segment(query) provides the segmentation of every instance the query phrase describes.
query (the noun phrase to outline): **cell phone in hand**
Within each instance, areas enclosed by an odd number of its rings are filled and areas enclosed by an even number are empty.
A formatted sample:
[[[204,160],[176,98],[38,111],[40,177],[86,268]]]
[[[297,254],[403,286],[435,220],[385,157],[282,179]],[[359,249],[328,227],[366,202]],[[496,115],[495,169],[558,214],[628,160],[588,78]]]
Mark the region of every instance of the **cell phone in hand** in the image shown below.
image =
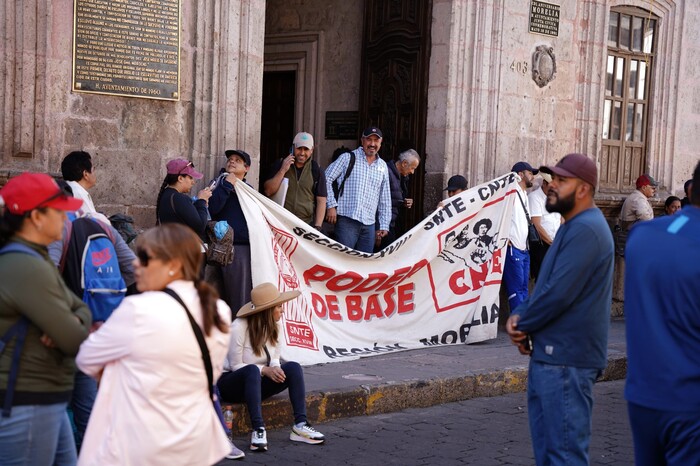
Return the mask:
[[[533,345],[532,338],[528,335],[524,341],[523,342],[523,346],[527,351],[532,352],[533,350]]]

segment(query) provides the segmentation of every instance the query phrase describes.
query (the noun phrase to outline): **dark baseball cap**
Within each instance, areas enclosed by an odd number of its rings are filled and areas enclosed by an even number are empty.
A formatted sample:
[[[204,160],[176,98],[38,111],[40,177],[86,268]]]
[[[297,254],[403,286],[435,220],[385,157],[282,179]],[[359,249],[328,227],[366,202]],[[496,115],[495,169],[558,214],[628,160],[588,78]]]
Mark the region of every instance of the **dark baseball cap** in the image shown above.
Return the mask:
[[[468,186],[468,182],[463,176],[459,175],[453,175],[448,181],[448,185],[444,191],[455,191],[459,189],[466,190]]]
[[[383,138],[383,134],[381,130],[375,126],[370,126],[363,131],[362,136],[363,137],[368,137],[372,135],[375,135],[379,137],[379,138]]]
[[[545,173],[558,175],[563,177],[578,178],[590,184],[595,188],[597,185],[597,169],[594,161],[584,154],[572,153],[565,156],[554,166],[541,166],[540,170]]]
[[[225,154],[228,160],[232,155],[237,155],[243,159],[245,163],[245,165],[250,166],[251,164],[251,157],[245,151],[239,150],[227,150],[226,149]]]
[[[512,168],[511,171],[517,173],[528,170],[534,174],[536,174],[540,171],[538,169],[534,169],[530,164],[524,161],[519,161],[521,162],[517,162]]]

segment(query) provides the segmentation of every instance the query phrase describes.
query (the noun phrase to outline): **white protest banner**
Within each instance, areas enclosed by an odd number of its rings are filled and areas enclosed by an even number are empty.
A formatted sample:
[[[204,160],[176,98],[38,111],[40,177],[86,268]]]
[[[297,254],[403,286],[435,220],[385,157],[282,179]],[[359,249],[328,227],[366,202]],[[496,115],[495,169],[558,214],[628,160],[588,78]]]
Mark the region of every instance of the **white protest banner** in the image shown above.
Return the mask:
[[[235,185],[249,227],[251,247],[253,285],[268,282],[276,283],[281,290],[300,289],[303,295],[285,305],[283,319],[283,357],[306,365],[345,360],[388,352],[438,345],[473,343],[496,337],[499,306],[499,291],[515,193],[516,174],[510,173],[443,201],[443,205],[387,248],[377,254],[366,254],[346,247],[323,235],[286,210],[241,182]]]

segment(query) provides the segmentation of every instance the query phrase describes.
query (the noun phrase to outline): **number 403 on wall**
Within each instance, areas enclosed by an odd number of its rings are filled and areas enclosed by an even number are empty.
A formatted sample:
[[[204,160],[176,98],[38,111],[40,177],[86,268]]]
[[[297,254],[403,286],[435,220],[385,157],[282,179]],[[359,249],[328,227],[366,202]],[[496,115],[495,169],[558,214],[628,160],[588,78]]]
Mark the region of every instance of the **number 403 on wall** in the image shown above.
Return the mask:
[[[510,67],[511,71],[522,74],[524,74],[528,73],[529,69],[529,65],[527,61],[515,61],[515,60],[511,63]]]

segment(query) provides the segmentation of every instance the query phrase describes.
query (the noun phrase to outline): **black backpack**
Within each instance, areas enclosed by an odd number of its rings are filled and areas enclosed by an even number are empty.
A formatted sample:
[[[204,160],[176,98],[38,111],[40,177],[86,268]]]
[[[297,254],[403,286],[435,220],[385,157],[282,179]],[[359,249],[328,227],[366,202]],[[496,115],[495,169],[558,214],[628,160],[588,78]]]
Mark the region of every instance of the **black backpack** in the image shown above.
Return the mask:
[[[332,186],[336,201],[343,195],[345,183],[348,178],[352,172],[355,162],[355,156],[354,152],[349,151],[350,159],[343,178],[339,184],[337,179],[332,182]]]

